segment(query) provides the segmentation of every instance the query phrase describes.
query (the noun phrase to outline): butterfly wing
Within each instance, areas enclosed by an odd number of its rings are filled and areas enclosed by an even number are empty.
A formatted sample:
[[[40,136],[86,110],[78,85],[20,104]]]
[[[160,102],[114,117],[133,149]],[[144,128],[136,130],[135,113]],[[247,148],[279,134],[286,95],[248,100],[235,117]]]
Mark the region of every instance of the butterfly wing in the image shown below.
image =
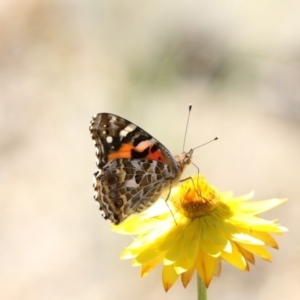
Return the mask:
[[[164,146],[149,134],[138,126],[125,119],[115,115],[107,113],[99,113],[92,118],[90,129],[91,135],[96,147],[97,166],[100,170],[111,160],[123,158],[132,159],[140,159],[144,158],[163,162],[169,165],[172,169],[177,170],[177,164],[173,157],[166,147]]]
[[[172,184],[173,174],[169,166],[159,161],[146,159],[115,159],[106,164],[101,171],[95,172],[95,182],[94,186],[95,192],[95,199],[100,205],[100,210],[103,211],[105,219],[110,219],[113,223],[118,224],[133,213],[138,213],[143,211],[154,203],[164,192],[169,191]]]
[[[99,168],[95,174],[95,181],[94,185],[95,193],[94,199],[100,204],[100,210],[102,210],[105,218],[117,224],[133,213],[137,213],[142,211],[153,204],[165,191],[170,191],[171,186],[177,182],[182,172],[182,167],[178,162],[164,146],[149,134],[139,127],[125,119],[115,115],[107,113],[101,113],[94,116],[91,122],[90,129],[91,135],[96,147],[97,167]]]

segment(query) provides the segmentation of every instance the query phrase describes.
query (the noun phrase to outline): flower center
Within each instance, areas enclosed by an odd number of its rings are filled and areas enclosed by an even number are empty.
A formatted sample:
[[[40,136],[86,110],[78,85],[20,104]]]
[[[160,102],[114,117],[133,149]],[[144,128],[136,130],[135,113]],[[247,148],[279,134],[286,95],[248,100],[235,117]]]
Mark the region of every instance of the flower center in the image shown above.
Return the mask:
[[[195,218],[205,216],[211,214],[220,203],[218,191],[208,184],[203,177],[194,177],[188,182],[184,182],[179,188],[175,195],[171,197],[171,200],[178,211],[184,215],[189,218]]]

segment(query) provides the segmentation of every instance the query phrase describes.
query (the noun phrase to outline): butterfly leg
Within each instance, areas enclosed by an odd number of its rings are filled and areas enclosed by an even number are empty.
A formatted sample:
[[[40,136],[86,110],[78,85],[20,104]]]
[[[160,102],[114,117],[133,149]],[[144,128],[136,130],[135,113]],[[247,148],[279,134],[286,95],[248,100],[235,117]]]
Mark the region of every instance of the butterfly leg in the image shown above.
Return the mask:
[[[168,194],[166,200],[165,198],[165,202],[170,212],[171,213],[175,223],[177,226],[177,223],[174,215],[173,212],[168,204],[168,202],[167,202],[170,196],[171,192],[172,182],[171,182]]]
[[[200,196],[201,198],[201,191],[198,191],[198,189],[196,189],[195,183],[192,177],[189,177],[182,179],[178,182],[183,182],[189,180],[191,180],[195,191],[199,198]],[[197,187],[198,185],[198,176],[197,178]]]
[[[198,192],[196,188],[193,180],[192,177],[189,177],[182,179],[178,182],[183,182],[190,179],[190,181],[191,179],[195,190],[199,197],[200,195],[199,196]],[[199,176],[200,171],[198,166],[196,165],[192,162],[191,162],[197,170],[197,175]],[[198,178],[197,180],[197,187],[198,185]]]

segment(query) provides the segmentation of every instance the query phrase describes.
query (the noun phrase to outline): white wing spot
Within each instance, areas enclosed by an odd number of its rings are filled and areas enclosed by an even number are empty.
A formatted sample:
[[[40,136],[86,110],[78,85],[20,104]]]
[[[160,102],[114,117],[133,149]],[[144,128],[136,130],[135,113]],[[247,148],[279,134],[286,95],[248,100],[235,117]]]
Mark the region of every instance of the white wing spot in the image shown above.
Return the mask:
[[[128,133],[132,132],[134,129],[135,131],[136,125],[132,124],[129,124],[129,125],[124,128],[124,129],[120,131],[119,135],[121,136],[119,137],[126,137]]]
[[[107,136],[106,141],[108,143],[112,143],[113,139],[111,136]]]
[[[121,137],[126,137],[128,133],[127,131],[123,130],[121,130],[119,134]]]
[[[128,132],[131,132],[136,129],[136,125],[132,124],[131,124],[127,126],[124,130]]]
[[[124,186],[125,187],[130,187],[132,188],[139,187],[139,184],[134,180],[136,179],[133,179],[125,181]]]
[[[102,132],[103,135],[106,135],[107,133],[104,129]]]

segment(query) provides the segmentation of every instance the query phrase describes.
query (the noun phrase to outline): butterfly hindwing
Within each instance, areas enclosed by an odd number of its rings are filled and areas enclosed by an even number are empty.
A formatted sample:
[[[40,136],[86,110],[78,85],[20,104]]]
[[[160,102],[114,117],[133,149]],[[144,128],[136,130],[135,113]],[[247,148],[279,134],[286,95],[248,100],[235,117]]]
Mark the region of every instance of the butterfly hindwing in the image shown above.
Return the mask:
[[[96,181],[94,187],[96,192],[95,199],[100,203],[100,208],[104,213],[104,217],[109,219],[116,224],[117,224],[133,213],[138,213],[150,206],[162,195],[164,191],[168,191],[171,185],[172,181],[174,175],[169,167],[164,163],[157,161],[141,159],[129,160],[131,159],[117,159],[111,161],[103,167],[102,172],[95,176]]]

